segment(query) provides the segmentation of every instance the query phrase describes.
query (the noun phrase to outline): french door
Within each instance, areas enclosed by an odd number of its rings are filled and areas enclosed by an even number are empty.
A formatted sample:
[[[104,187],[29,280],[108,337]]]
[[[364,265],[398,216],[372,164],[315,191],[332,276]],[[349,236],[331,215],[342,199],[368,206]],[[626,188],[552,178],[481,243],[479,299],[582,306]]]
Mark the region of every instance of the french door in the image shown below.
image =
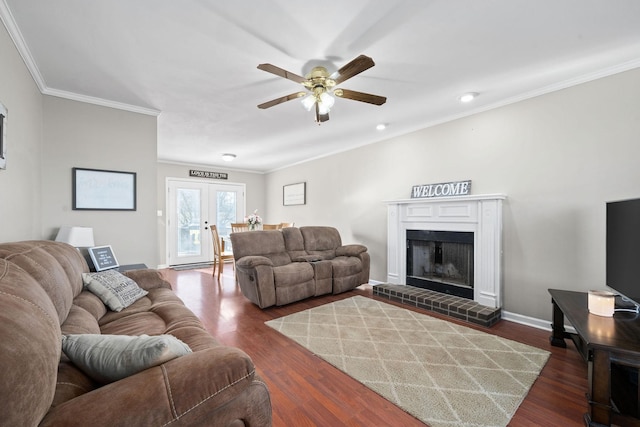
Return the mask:
[[[211,262],[213,258],[213,248],[209,226],[215,223],[222,238],[229,245],[230,223],[241,222],[245,214],[245,184],[229,184],[213,183],[191,180],[167,179],[167,185],[167,262],[170,266]]]

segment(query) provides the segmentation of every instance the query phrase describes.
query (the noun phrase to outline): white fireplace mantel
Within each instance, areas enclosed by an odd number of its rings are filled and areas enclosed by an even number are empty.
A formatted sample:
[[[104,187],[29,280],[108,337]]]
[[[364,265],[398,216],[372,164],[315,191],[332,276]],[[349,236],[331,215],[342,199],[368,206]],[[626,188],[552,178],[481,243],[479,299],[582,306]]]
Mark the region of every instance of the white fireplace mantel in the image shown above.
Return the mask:
[[[389,283],[406,285],[406,230],[452,231],[474,232],[474,301],[490,307],[498,308],[502,306],[502,203],[506,196],[501,194],[489,194],[452,197],[407,199],[387,201],[388,209],[388,256],[387,279]]]

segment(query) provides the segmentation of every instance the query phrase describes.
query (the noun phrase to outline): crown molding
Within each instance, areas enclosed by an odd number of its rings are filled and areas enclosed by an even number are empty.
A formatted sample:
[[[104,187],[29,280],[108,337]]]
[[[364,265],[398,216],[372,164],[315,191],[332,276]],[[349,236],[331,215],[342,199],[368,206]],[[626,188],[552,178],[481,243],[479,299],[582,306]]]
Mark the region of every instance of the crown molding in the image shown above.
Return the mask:
[[[61,90],[53,89],[47,87],[43,90],[41,90],[42,94],[88,103],[136,113],[154,116],[158,116],[162,111],[154,109],[103,99],[103,98],[94,97]]]

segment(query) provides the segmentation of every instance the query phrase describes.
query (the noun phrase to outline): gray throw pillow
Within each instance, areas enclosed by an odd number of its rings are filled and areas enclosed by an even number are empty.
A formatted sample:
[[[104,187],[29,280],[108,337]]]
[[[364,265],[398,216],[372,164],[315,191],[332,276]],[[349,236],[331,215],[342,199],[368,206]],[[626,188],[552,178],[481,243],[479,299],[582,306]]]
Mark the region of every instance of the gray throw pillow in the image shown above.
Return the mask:
[[[77,334],[62,336],[62,350],[73,363],[88,376],[101,383],[110,383],[192,352],[188,345],[171,335],[150,336],[146,335],[136,336],[89,334]]]
[[[115,270],[107,270],[107,271],[92,273],[83,273],[82,275],[85,286],[88,290],[97,296],[112,310],[118,312],[132,304],[139,299],[148,294],[148,292],[139,287],[135,281]]]

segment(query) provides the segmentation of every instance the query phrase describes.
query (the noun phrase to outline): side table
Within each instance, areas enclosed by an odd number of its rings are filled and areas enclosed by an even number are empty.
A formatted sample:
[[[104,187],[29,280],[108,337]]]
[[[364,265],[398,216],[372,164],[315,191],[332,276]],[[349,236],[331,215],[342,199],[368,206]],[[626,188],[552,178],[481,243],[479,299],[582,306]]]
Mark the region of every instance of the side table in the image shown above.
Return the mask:
[[[613,424],[623,426],[640,426],[639,412],[640,388],[638,381],[640,377],[640,319],[636,314],[624,313],[617,313],[612,317],[604,317],[590,314],[588,310],[588,293],[548,289],[552,297],[553,311],[552,334],[549,339],[553,346],[566,347],[565,338],[572,338],[578,350],[588,364],[588,388],[587,398],[590,411],[584,415],[585,424],[592,427],[609,426]],[[564,324],[565,317],[576,330],[576,334],[571,334],[565,331]]]

